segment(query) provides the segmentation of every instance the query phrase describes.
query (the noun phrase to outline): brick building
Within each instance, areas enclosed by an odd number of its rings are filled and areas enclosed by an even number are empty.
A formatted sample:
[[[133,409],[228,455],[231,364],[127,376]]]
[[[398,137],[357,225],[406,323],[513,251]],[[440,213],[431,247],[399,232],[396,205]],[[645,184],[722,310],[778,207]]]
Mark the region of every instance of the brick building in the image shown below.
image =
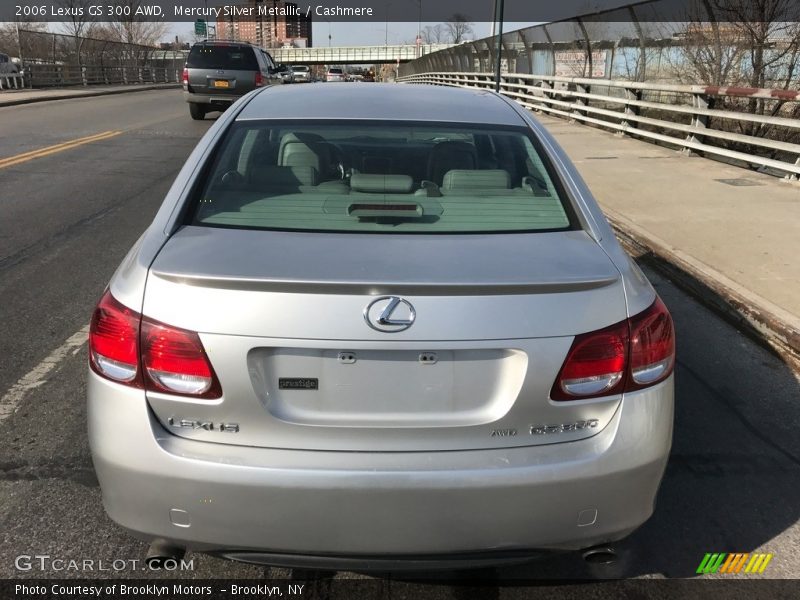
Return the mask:
[[[231,39],[250,42],[266,48],[280,47],[288,44],[303,47],[312,47],[311,15],[307,18],[298,8],[297,4],[283,0],[242,0],[234,5],[238,7],[251,7],[254,15],[260,11],[260,15],[253,17],[232,16],[218,20],[216,24],[216,34],[218,39]]]

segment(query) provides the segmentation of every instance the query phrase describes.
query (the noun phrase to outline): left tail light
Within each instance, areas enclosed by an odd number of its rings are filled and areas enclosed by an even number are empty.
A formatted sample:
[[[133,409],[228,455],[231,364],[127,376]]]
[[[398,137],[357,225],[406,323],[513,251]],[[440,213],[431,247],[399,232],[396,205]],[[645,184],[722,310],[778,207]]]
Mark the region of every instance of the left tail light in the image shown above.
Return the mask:
[[[107,290],[96,307],[91,320],[89,338],[89,355],[91,368],[98,374],[110,380],[142,388],[142,381],[139,369],[138,341],[140,321],[140,314],[120,304]]]
[[[184,85],[188,85],[189,81],[189,69],[184,67],[182,77],[182,82]]]
[[[221,388],[197,333],[156,322],[145,317],[142,321],[141,334],[141,348],[142,360],[147,390],[211,399],[221,397]]]
[[[90,366],[97,374],[112,381],[151,391],[205,399],[219,398],[222,394],[221,386],[197,333],[154,321],[122,305],[107,290],[94,311],[90,327]]]

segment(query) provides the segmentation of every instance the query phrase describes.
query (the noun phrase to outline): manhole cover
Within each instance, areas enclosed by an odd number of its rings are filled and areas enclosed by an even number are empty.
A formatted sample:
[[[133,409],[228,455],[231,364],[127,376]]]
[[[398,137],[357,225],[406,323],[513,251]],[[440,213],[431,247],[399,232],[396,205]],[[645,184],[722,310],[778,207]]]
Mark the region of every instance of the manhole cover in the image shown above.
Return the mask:
[[[732,179],[716,179],[714,180],[722,183],[733,186],[760,186],[764,184],[751,180],[744,178],[734,178]]]

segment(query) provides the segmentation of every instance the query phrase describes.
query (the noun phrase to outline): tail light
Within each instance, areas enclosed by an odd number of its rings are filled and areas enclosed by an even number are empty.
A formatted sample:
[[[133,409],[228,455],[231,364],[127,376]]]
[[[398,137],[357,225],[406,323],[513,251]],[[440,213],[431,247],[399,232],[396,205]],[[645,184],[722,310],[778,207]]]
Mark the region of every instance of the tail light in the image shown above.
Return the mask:
[[[646,311],[624,321],[604,329],[576,336],[550,394],[551,399],[560,401],[592,398],[612,395],[644,388],[663,381],[673,372],[675,356],[675,336],[671,316],[659,297]]]
[[[263,86],[263,76],[261,72],[257,71],[255,73],[255,87],[259,87]]]
[[[142,381],[139,371],[138,342],[140,318],[139,314],[122,305],[107,291],[98,303],[91,319],[89,341],[90,350],[89,355],[91,368],[100,375],[108,379],[142,388]]]
[[[93,315],[90,327],[90,366],[97,374],[113,381],[152,391],[206,399],[220,398],[222,394],[221,386],[207,356],[197,333],[153,321],[122,305],[107,291],[98,304]]]
[[[182,82],[184,85],[188,85],[189,81],[189,71],[188,67],[183,69],[182,78]]]
[[[673,371],[675,358],[675,338],[674,329],[671,317],[666,307],[658,296],[649,309],[629,319],[631,332],[630,378],[627,387],[628,391],[649,386],[666,378]]]
[[[141,331],[142,363],[148,390],[205,398],[217,398],[221,396],[221,389],[197,333],[173,327],[150,320],[145,317],[142,321]]]

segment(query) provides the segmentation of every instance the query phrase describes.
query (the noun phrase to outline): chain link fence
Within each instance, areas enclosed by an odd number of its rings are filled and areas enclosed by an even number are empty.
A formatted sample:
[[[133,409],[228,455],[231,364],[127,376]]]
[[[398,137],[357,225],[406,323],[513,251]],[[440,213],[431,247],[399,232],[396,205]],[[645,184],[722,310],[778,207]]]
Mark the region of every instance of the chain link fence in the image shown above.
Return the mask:
[[[13,30],[0,36],[0,52],[20,58],[25,86],[34,88],[59,86],[179,82],[187,53],[181,50],[166,50],[149,46],[47,32],[20,29],[18,34]]]

